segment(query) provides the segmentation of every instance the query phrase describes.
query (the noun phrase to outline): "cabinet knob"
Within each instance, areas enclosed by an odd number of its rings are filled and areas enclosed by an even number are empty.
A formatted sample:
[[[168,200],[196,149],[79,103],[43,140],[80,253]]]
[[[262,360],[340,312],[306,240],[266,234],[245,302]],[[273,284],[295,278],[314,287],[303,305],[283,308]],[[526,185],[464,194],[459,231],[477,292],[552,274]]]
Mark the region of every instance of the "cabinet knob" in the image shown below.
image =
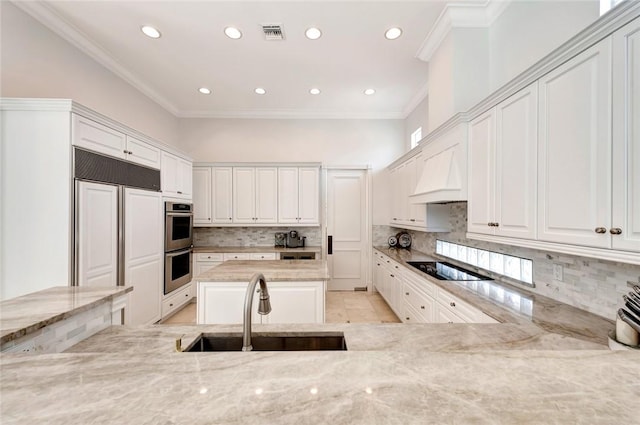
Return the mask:
[[[185,294],[185,297],[189,297],[189,294]]]
[[[132,151],[128,151],[128,154],[132,155],[134,153]]]
[[[390,277],[396,277],[392,274],[390,274]]]
[[[173,307],[173,303],[170,303],[169,306],[172,307]]]
[[[123,153],[127,154],[129,152],[127,150],[123,150]]]
[[[494,224],[494,227],[499,227],[499,223],[497,222],[492,223]]]
[[[595,232],[599,234],[603,234],[606,233],[607,229],[604,227],[597,227],[596,229],[595,227]]]
[[[230,218],[229,216],[229,220],[232,220],[231,216]]]
[[[415,219],[410,219],[411,222],[415,222],[417,220]]]
[[[622,229],[620,228],[611,228],[610,231],[611,234],[616,235],[620,235],[622,233]]]
[[[182,194],[182,191],[177,191],[178,194]]]
[[[206,219],[210,221],[212,219],[210,218]]]
[[[408,321],[411,319],[408,317],[406,317],[406,320]]]
[[[494,223],[490,222],[486,224],[488,225],[487,226],[491,227],[494,225],[492,224]]]
[[[409,292],[405,292],[405,295],[409,296],[411,294]]]
[[[450,302],[450,306],[453,307],[457,306],[456,305],[455,302]]]
[[[421,309],[425,309],[425,306],[421,306]]]

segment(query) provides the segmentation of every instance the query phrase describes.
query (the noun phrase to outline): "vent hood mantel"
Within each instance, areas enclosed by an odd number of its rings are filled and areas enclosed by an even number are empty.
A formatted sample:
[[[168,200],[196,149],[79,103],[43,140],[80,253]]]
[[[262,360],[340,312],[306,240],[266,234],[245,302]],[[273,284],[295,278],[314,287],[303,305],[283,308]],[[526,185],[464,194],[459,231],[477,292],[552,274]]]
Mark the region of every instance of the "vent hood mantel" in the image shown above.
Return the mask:
[[[429,142],[422,150],[424,160],[420,167],[421,171],[417,183],[410,196],[410,203],[414,204],[454,202],[467,200],[467,149],[466,124],[461,124],[440,137]]]

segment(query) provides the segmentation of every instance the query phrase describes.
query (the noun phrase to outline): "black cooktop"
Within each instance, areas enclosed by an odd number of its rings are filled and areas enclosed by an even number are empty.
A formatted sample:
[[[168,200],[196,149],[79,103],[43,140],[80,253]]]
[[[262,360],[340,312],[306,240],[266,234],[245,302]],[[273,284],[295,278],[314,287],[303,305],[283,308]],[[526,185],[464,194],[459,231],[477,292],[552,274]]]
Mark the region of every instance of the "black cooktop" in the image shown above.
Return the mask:
[[[427,274],[440,280],[472,281],[489,280],[494,280],[490,278],[454,265],[446,262],[419,262],[417,261],[413,262],[409,261],[408,264],[417,269]]]

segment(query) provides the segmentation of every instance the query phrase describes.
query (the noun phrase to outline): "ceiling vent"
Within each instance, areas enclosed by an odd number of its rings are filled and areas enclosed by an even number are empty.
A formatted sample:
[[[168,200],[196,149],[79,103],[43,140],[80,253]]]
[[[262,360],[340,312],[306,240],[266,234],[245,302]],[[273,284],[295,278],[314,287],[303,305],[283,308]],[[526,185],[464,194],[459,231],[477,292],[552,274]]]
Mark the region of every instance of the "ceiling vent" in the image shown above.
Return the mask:
[[[274,40],[284,40],[284,33],[282,27],[282,25],[278,24],[263,24],[262,27],[265,36],[265,40],[269,41]]]

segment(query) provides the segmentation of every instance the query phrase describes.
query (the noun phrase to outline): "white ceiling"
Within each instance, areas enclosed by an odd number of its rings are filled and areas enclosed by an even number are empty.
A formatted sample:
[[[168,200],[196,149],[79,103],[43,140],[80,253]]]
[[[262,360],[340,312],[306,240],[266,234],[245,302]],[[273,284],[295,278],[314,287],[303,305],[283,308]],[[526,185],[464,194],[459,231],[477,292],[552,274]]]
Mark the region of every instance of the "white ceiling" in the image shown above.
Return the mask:
[[[163,106],[178,116],[265,117],[404,118],[426,94],[428,64],[415,56],[444,7],[446,2],[433,0],[411,1],[172,1],[102,1],[47,1],[45,5],[48,24]],[[264,41],[261,25],[266,23],[283,24],[285,41]],[[163,35],[157,41],[141,34],[140,25],[154,25]],[[227,38],[222,31],[227,25],[242,29],[243,37],[237,41]],[[384,31],[393,26],[400,26],[404,32],[399,39],[391,41],[384,39]],[[324,34],[319,40],[308,40],[303,33],[310,26],[318,26]],[[198,94],[198,87],[206,86],[214,92],[210,95]],[[268,94],[260,96],[254,93],[255,87],[264,87]],[[323,93],[313,96],[308,94],[311,87],[318,87]],[[377,93],[369,97],[362,93],[367,88],[374,88]]]

